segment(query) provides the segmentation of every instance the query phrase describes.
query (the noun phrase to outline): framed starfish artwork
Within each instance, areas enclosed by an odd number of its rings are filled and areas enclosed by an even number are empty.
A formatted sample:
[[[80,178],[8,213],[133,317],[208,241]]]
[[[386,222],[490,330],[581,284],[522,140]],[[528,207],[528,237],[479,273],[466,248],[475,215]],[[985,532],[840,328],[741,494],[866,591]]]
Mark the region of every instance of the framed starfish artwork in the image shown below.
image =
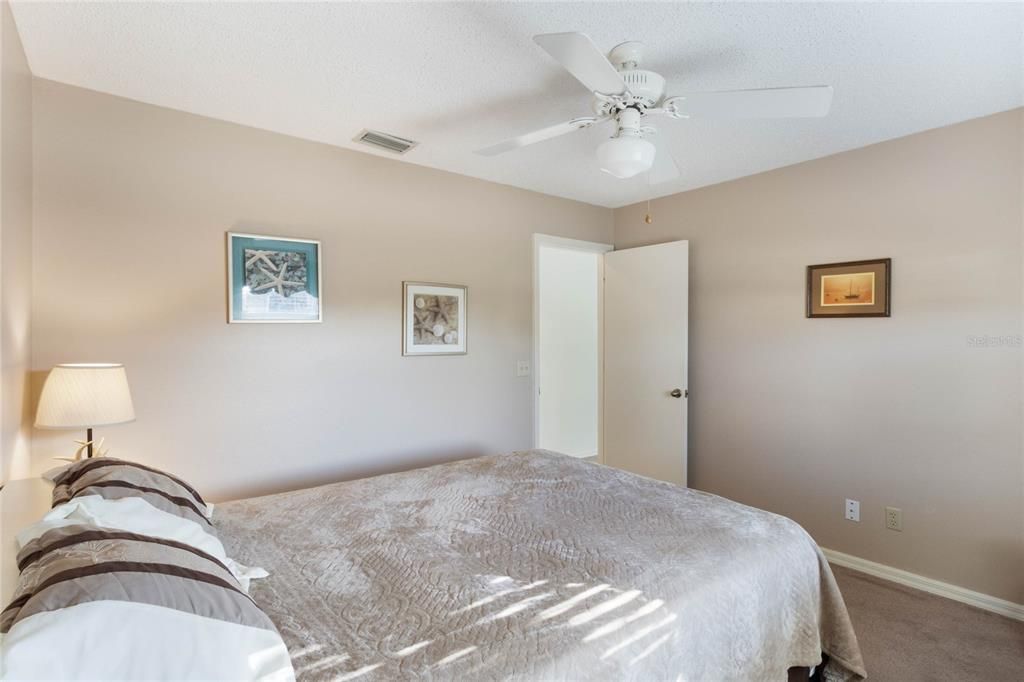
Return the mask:
[[[450,355],[467,353],[467,320],[468,290],[466,286],[415,282],[403,282],[403,355],[409,356],[422,355]]]
[[[228,233],[228,323],[276,323],[289,322],[306,323],[322,321],[320,250],[319,241],[236,233]]]

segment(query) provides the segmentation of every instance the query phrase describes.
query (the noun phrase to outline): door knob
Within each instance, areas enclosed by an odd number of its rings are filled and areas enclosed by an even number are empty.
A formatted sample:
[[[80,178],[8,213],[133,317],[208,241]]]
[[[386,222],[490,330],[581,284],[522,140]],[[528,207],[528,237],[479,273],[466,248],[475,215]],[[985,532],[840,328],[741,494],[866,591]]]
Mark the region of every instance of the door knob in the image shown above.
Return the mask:
[[[670,396],[676,398],[681,398],[683,395],[682,389],[676,388],[670,392]]]

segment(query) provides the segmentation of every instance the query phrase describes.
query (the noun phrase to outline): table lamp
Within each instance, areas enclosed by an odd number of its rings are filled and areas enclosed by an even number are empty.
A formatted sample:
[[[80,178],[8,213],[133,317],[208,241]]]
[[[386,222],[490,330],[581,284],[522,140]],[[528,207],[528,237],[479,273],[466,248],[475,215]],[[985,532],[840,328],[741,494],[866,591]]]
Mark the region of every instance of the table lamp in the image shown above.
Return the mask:
[[[135,421],[135,416],[125,370],[122,364],[91,363],[87,364],[61,364],[54,367],[45,381],[36,413],[35,427],[42,429],[86,429],[86,441],[77,441],[82,447],[76,455],[76,459],[84,448],[90,458],[94,456],[93,428]]]

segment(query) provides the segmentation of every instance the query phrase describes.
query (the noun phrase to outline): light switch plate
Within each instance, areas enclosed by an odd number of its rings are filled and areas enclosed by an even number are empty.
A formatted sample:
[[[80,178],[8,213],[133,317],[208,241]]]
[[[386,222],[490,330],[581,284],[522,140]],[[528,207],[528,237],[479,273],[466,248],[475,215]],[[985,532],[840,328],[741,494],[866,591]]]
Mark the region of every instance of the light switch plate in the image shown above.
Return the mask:
[[[525,360],[519,360],[516,364],[516,377],[525,377],[530,376],[531,370],[530,366],[530,362]]]

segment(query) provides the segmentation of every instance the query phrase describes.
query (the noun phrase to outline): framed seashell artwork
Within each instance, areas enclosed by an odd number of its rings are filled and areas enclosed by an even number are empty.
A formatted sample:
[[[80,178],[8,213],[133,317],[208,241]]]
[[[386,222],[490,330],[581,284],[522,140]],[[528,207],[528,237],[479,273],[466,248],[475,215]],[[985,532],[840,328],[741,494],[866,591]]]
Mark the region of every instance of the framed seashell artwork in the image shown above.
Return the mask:
[[[404,356],[425,355],[450,355],[467,353],[467,319],[468,291],[467,286],[405,281],[403,285],[403,338],[402,351]]]
[[[228,323],[272,323],[291,322],[306,323],[322,321],[322,313],[319,241],[236,233],[228,233],[227,255],[228,293]]]

